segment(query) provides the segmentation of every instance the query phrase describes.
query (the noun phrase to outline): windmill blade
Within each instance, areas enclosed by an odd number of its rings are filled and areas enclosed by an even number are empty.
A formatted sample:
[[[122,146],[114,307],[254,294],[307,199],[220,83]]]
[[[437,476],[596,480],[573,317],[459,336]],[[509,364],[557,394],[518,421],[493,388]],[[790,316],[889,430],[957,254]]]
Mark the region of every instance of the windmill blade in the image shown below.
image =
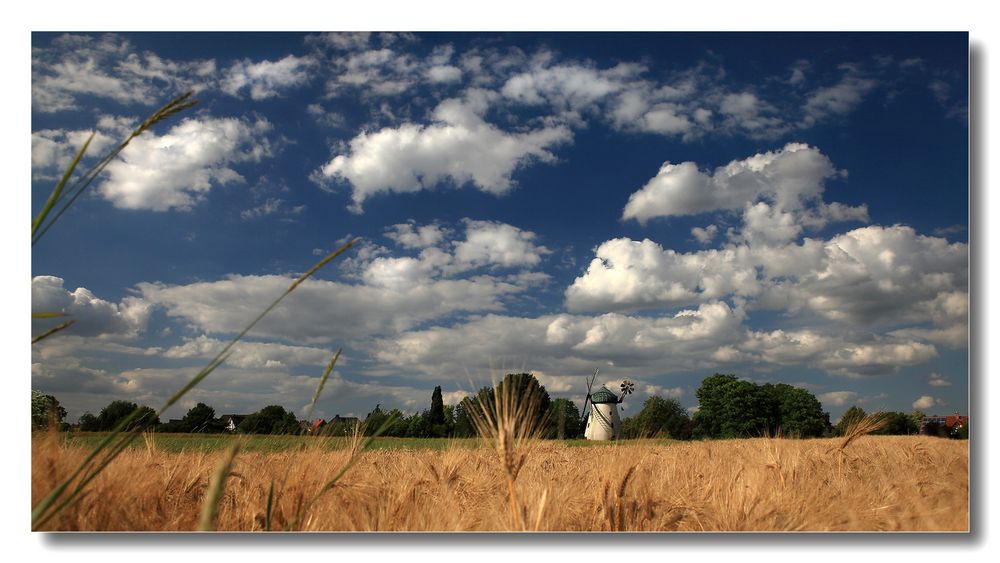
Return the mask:
[[[586,378],[587,384],[587,393],[583,407],[581,411],[581,417],[584,421],[585,425],[587,420],[587,406],[591,399],[592,386],[596,379],[599,369],[598,367],[591,378]]]
[[[595,381],[599,371],[599,368],[596,368],[593,376],[587,379],[587,399],[589,399],[592,393],[592,387]],[[586,405],[586,400],[585,403]]]

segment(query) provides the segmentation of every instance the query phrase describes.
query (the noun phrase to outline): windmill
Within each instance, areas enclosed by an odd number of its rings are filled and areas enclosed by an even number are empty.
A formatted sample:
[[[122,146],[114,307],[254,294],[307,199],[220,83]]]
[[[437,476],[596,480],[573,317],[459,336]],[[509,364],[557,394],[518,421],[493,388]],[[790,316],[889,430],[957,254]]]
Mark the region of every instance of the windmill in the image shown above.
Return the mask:
[[[622,425],[617,406],[622,402],[626,396],[634,391],[634,384],[627,379],[622,382],[620,387],[621,397],[617,396],[603,385],[599,390],[593,393],[592,388],[599,371],[599,367],[587,381],[587,394],[583,409],[586,422],[585,433],[585,438],[589,440],[613,440],[621,437]],[[588,403],[590,407],[589,416],[587,412]]]

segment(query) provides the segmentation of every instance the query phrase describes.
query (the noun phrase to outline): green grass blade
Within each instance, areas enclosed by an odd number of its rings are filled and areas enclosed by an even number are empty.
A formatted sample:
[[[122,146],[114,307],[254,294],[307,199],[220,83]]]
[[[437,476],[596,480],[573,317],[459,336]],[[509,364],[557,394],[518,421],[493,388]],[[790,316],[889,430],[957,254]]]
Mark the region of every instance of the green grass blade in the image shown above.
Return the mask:
[[[271,527],[271,516],[273,503],[274,489],[274,479],[272,478],[266,503],[264,523],[264,531],[270,531]]]
[[[32,222],[32,238],[35,235],[39,227],[43,222],[55,204],[61,197],[65,186],[83,155],[96,135],[96,132],[91,134],[77,153],[53,190],[50,194],[42,209]]]
[[[32,312],[32,319],[42,319],[51,318],[64,317],[68,315],[65,313],[39,312]]]
[[[72,325],[77,321],[71,320],[60,324],[32,339],[32,345],[54,334],[67,328]]]
[[[216,520],[218,513],[218,508],[226,480],[230,473],[233,461],[239,449],[239,443],[235,443],[229,449],[221,461],[210,481],[209,489],[203,502],[198,531],[214,531],[216,527]]]

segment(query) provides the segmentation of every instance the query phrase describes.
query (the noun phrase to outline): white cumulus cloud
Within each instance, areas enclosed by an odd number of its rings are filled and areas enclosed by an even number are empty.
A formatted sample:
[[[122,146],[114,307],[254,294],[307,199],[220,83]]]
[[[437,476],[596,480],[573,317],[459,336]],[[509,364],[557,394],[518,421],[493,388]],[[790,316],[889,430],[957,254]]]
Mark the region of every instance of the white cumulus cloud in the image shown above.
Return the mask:
[[[664,163],[655,177],[630,196],[623,213],[623,219],[636,219],[642,224],[655,217],[694,215],[713,211],[742,209],[749,203],[762,198],[779,211],[797,211],[821,198],[827,180],[839,175],[830,160],[817,149],[801,143],[791,143],[779,150],[756,154],[743,160],[735,160],[711,173],[703,172],[694,162]],[[842,215],[845,210],[838,209]]]
[[[414,192],[432,188],[447,181],[457,186],[469,184],[482,191],[499,195],[513,188],[511,176],[516,169],[534,161],[550,162],[556,158],[548,149],[571,139],[570,130],[561,126],[546,127],[522,133],[505,132],[483,120],[479,113],[483,107],[456,99],[450,99],[441,103],[434,111],[434,123],[427,125],[407,124],[370,133],[363,132],[350,141],[348,154],[338,155],[320,169],[318,177],[322,180],[348,182],[352,189],[352,210],[360,212],[365,200],[377,194],[389,192]]]
[[[108,178],[98,188],[99,193],[118,208],[163,211],[172,209],[189,210],[201,200],[214,186],[245,181],[233,166],[243,162],[256,162],[268,156],[272,150],[266,136],[271,129],[270,123],[263,119],[254,122],[233,118],[189,118],[174,126],[163,135],[147,132],[133,140],[117,159],[106,167]]]
[[[923,395],[916,400],[912,403],[912,407],[915,409],[925,410],[941,404],[940,400],[934,397],[926,395]]]
[[[32,109],[46,113],[78,109],[80,97],[97,97],[125,104],[151,105],[157,102],[166,102],[172,95],[164,96],[163,91],[176,92],[199,88],[211,83],[215,70],[215,60],[171,61],[150,52],[136,52],[127,39],[114,34],[94,35],[66,34],[54,39],[48,48],[32,48]]]
[[[31,311],[41,313],[62,313],[69,316],[65,318],[43,319],[32,320],[32,333],[38,333],[68,320],[73,320],[74,324],[64,332],[76,336],[106,336],[133,337],[145,328],[150,312],[148,304],[136,297],[125,297],[121,303],[114,303],[99,298],[91,291],[83,287],[79,287],[71,291],[65,287],[63,278],[41,275],[32,278]]]
[[[290,55],[276,61],[266,61],[255,62],[245,59],[235,62],[226,72],[220,86],[223,91],[237,97],[246,89],[253,100],[261,100],[281,95],[282,93],[295,87],[303,85],[309,81],[312,75],[310,71],[315,66],[315,61],[308,57],[298,57]]]

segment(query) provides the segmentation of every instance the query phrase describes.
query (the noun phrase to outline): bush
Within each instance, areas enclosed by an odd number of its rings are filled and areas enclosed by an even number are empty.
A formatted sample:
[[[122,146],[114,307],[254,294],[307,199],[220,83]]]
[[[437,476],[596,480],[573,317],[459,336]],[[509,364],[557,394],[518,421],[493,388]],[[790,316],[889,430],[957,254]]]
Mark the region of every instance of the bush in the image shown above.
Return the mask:
[[[280,405],[269,405],[257,412],[247,416],[242,420],[235,431],[246,434],[299,434],[300,426],[293,413],[287,411]]]

